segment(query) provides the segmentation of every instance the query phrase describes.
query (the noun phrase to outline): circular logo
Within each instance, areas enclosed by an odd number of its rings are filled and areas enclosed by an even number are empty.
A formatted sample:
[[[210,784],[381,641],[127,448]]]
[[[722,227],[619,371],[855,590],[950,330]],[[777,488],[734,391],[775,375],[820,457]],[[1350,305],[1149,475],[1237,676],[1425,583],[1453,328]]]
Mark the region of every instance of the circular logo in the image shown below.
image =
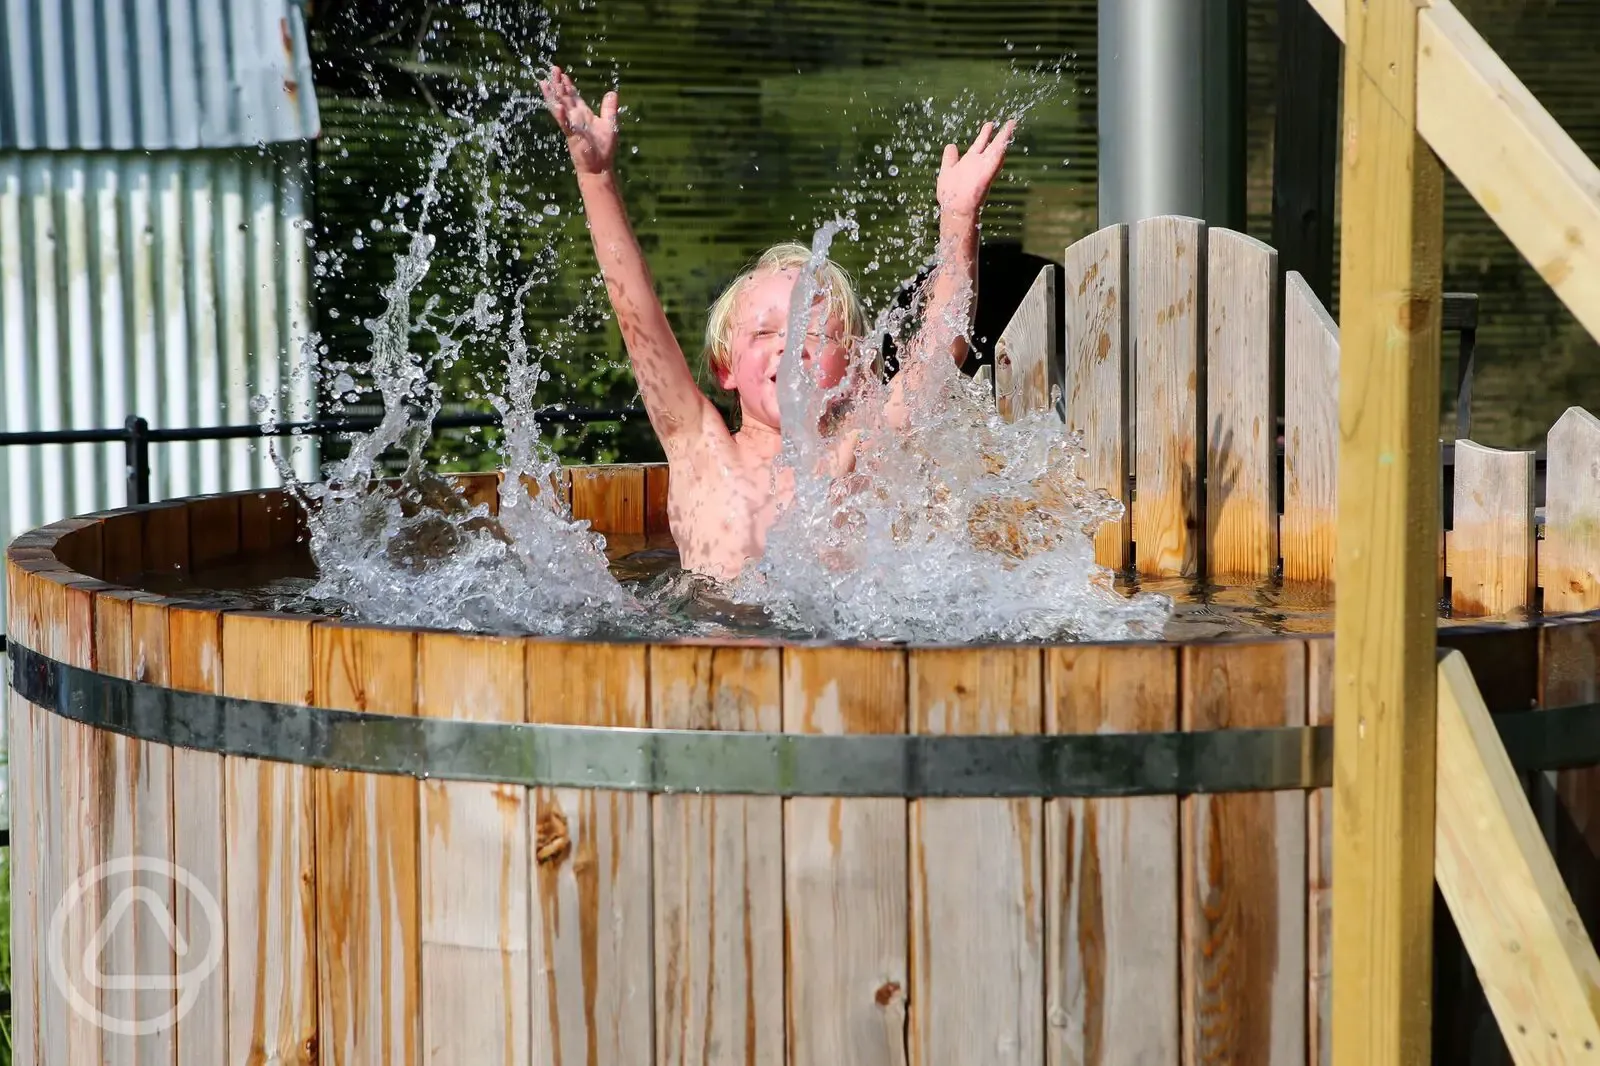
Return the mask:
[[[75,1012],[106,1032],[137,1037],[157,1033],[170,1028],[193,1007],[203,983],[217,968],[222,960],[224,919],[218,900],[195,876],[182,867],[164,859],[138,855],[113,858],[82,874],[70,885],[52,915],[47,934],[46,952],[52,977]],[[68,960],[65,939],[67,924],[90,891],[113,877],[138,873],[153,875],[171,881],[174,904],[181,889],[198,906],[181,908],[199,917],[205,928],[206,952],[198,962],[184,970],[193,941],[185,934],[166,899],[147,883],[128,884],[109,901],[80,958]],[[106,947],[120,923],[135,920],[135,908],[144,907],[156,929],[171,945],[176,963],[174,972],[151,974],[107,974],[101,969]],[[171,1006],[158,1016],[147,1018],[121,1018],[109,1016],[82,994],[84,985],[93,989],[177,991]],[[74,974],[69,974],[69,964],[75,964]]]

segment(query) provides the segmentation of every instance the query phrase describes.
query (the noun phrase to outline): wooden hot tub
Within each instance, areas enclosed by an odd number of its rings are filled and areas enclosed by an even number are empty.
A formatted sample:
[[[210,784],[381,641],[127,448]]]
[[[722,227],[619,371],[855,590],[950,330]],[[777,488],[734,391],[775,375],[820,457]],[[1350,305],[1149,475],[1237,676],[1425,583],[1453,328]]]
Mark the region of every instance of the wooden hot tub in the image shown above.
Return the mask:
[[[16,1062],[631,1063],[1325,1062],[1329,920],[1328,731],[1331,692],[1329,635],[1217,642],[937,648],[759,642],[596,643],[383,628],[299,615],[227,611],[139,591],[140,576],[296,552],[297,518],[277,492],[183,500],[68,521],[22,536],[8,549]],[[1540,800],[1581,910],[1595,912],[1593,770],[1561,771],[1558,800],[1534,767],[1600,762],[1593,729],[1550,707],[1594,701],[1600,670],[1600,615],[1442,629],[1440,643],[1464,650]],[[661,541],[664,469],[616,466],[573,473],[574,510],[625,545]],[[1498,1036],[1445,917],[1437,969],[1440,1062]],[[529,725],[607,726],[575,736]],[[487,499],[493,476],[468,480],[471,494]],[[180,955],[160,916],[174,914]]]

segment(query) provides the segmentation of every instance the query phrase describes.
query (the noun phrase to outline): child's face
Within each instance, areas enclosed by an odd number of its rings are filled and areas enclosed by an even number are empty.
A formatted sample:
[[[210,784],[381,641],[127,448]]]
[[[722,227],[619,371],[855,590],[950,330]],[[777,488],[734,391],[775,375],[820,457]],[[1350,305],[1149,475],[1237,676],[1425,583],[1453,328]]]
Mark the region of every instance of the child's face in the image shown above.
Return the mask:
[[[735,390],[739,394],[742,416],[773,428],[779,427],[776,381],[785,341],[790,298],[799,273],[795,270],[767,271],[751,277],[739,293],[733,316],[729,368],[718,373],[722,387]],[[822,388],[833,388],[842,378],[848,366],[848,345],[844,318],[836,312],[824,322],[820,319],[827,313],[825,293],[817,292],[806,340],[802,353],[802,363]]]

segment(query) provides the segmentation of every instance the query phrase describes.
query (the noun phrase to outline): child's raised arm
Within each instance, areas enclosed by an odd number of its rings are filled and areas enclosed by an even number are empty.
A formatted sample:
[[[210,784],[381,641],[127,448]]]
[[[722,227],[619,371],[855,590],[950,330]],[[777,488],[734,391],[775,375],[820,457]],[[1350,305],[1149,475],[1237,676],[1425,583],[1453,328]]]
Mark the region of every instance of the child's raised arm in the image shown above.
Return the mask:
[[[608,292],[651,424],[669,455],[684,441],[700,434],[711,417],[720,420],[715,408],[700,390],[660,304],[645,259],[628,220],[613,169],[617,135],[617,92],[606,93],[598,116],[581,98],[568,74],[554,66],[549,77],[539,83],[548,107],[565,135],[575,169],[590,232]]]
[[[910,343],[889,400],[887,413],[892,422],[904,424],[904,392],[920,388],[935,358],[952,358],[958,368],[965,364],[969,348],[966,336],[971,327],[977,296],[977,222],[989,188],[1003,164],[1005,152],[1015,128],[1015,120],[1008,120],[996,136],[993,123],[986,123],[964,155],[953,143],[945,147],[935,192],[939,208],[939,242],[922,325]]]

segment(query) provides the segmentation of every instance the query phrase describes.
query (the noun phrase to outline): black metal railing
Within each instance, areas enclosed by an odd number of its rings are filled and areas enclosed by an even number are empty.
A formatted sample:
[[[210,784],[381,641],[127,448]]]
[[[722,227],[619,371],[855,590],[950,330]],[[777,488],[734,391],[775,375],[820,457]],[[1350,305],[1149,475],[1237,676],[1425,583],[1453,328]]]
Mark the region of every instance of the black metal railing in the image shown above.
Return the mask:
[[[130,415],[121,428],[11,431],[0,433],[0,447],[122,443],[125,450],[128,504],[150,503],[150,444],[306,436],[325,438],[335,434],[371,431],[382,421],[376,417],[353,417],[297,422],[167,428],[152,428],[142,416]],[[591,409],[542,408],[534,415],[539,424],[588,424],[617,421],[644,414],[642,408]],[[503,424],[499,414],[470,413],[439,416],[431,421],[432,430],[496,428]]]

